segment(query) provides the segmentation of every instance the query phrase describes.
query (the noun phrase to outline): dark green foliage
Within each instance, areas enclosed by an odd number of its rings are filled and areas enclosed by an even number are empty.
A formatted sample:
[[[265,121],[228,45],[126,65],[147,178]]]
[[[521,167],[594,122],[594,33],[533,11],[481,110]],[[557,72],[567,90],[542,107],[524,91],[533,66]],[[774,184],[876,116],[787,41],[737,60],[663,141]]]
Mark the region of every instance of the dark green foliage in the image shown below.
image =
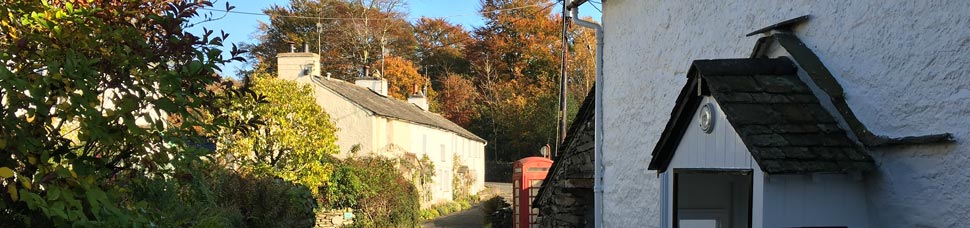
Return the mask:
[[[354,225],[358,227],[415,227],[420,221],[419,210],[420,206],[418,193],[411,182],[400,174],[396,167],[397,163],[393,160],[381,158],[363,157],[365,158],[351,158],[340,162],[330,181],[321,192],[325,194],[322,200],[326,208],[352,208],[357,212]]]
[[[175,180],[168,180],[161,178],[141,178],[132,185],[132,199],[150,202],[146,206],[152,216],[151,220],[159,227],[312,227],[314,223],[314,210],[318,207],[309,189],[301,185],[270,176],[259,176],[228,170],[217,166],[203,167],[200,166],[182,170],[195,170]]]
[[[198,172],[187,173],[186,177],[173,181],[156,178],[146,178],[139,184],[133,185],[132,194],[135,199],[150,202],[147,206],[151,209],[154,223],[161,227],[312,227],[314,223],[314,211],[317,205],[309,189],[301,185],[270,176],[257,176],[214,167],[198,167]]]
[[[189,165],[202,164],[210,151],[200,146],[204,140],[202,132],[232,127],[218,115],[215,101],[224,98],[213,92],[212,87],[220,87],[219,66],[234,61],[241,61],[243,52],[233,47],[228,58],[223,58],[225,34],[206,30],[202,35],[185,32],[191,18],[201,16],[198,9],[212,7],[212,2],[183,0],[163,1],[36,1],[0,0],[0,72],[0,176],[0,223],[4,226],[69,227],[150,227],[162,214],[160,209],[150,207],[155,198],[132,197],[132,190],[143,186],[176,192],[187,191],[200,185],[184,185],[175,181],[197,181]],[[179,196],[171,204],[210,198],[205,195]],[[204,213],[222,213],[218,210],[198,210]],[[210,224],[222,223],[215,220],[204,220]]]
[[[226,175],[227,180],[220,185],[220,191],[223,197],[220,201],[232,206],[245,218],[246,224],[250,227],[312,227],[314,223],[314,210],[317,206],[316,201],[308,188],[299,184],[290,182],[274,177],[256,177],[249,175],[237,175]]]
[[[483,223],[484,227],[511,227],[512,223],[511,213],[512,211],[511,206],[503,197],[499,196],[495,196],[487,200],[482,203],[481,209],[485,215],[483,218]]]

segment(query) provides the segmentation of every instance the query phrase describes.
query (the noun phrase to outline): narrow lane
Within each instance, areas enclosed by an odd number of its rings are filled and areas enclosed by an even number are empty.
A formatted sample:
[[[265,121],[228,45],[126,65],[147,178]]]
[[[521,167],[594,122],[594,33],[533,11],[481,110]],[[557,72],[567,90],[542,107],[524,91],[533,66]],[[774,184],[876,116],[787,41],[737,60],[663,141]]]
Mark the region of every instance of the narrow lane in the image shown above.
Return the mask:
[[[436,218],[436,219],[425,222],[421,227],[428,228],[465,228],[482,227],[483,218],[485,216],[481,209],[480,205],[475,205],[469,209]],[[496,195],[501,196],[508,201],[512,194],[512,187],[510,183],[485,182],[486,189],[482,194],[482,199],[486,200]]]

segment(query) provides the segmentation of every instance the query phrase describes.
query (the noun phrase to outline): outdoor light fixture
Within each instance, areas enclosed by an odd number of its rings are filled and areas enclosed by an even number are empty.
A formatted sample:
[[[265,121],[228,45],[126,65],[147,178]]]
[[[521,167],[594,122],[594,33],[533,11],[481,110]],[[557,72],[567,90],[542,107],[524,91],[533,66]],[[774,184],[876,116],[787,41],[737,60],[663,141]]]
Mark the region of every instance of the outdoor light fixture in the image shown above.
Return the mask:
[[[712,111],[712,103],[708,103],[701,106],[699,117],[700,127],[702,131],[708,134],[712,133],[714,121],[714,114]]]

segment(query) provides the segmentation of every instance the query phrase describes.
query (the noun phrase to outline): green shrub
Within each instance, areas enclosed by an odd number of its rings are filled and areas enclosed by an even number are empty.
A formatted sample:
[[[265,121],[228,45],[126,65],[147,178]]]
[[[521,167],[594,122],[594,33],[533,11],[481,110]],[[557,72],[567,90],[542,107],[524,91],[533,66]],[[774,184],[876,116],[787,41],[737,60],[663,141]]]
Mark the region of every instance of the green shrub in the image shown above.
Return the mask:
[[[448,203],[449,209],[453,212],[451,213],[458,212],[459,212],[465,209],[465,207],[463,207],[461,203],[453,201]],[[467,203],[466,204],[467,206]]]
[[[471,208],[471,202],[470,202],[466,200],[460,200],[458,202],[460,206],[460,210],[464,210],[470,208]]]
[[[440,206],[435,207],[437,211],[439,214],[439,216],[444,215],[450,214],[451,212],[448,207],[444,205],[440,205]]]
[[[439,216],[440,215],[436,209],[432,209],[428,208],[430,209],[422,209],[421,212],[421,219],[424,220],[428,220],[433,219]]]
[[[317,207],[316,202],[310,190],[304,186],[293,182],[289,182],[279,178],[270,176],[260,177],[242,174],[229,174],[223,183],[219,185],[220,203],[238,211],[245,220],[245,224],[250,227],[312,227],[316,221],[314,211]]]
[[[484,214],[483,221],[483,225],[487,227],[493,227],[492,224],[493,222],[500,223],[504,223],[508,222],[510,224],[511,221],[493,221],[492,214],[498,211],[511,206],[511,205],[507,203],[503,197],[499,196],[495,196],[481,203],[481,209]],[[505,227],[500,225],[494,227]]]
[[[410,227],[417,226],[422,216],[420,210],[419,196],[412,182],[403,177],[395,167],[396,162],[388,159],[368,157],[364,158],[352,158],[339,162],[330,180],[321,191],[323,195],[320,201],[328,208],[353,208],[358,213],[353,226],[358,227]]]
[[[186,169],[199,171],[182,174],[180,178],[171,179],[159,178],[148,178],[138,179],[131,186],[134,199],[149,202],[147,206],[153,223],[161,227],[313,227],[314,221],[315,201],[310,192],[306,187],[274,177],[259,177],[214,167],[203,169]]]

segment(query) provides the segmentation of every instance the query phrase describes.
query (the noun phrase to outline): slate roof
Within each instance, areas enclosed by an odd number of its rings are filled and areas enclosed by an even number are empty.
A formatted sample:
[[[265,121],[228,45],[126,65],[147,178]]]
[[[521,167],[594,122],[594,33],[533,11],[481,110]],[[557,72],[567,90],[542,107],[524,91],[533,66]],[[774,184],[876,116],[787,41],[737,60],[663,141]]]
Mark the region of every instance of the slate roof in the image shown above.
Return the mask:
[[[376,115],[398,119],[450,131],[469,139],[482,142],[487,142],[480,137],[445,118],[437,114],[423,110],[412,104],[399,100],[382,96],[371,90],[345,81],[333,79],[312,79],[315,83],[330,90]]]
[[[875,168],[873,160],[860,145],[851,140],[829,112],[824,109],[809,87],[797,77],[795,65],[786,58],[773,59],[726,59],[694,61],[688,76],[688,83],[681,92],[669,122],[653,152],[654,157],[648,169],[665,171],[678,144],[700,103],[699,88],[701,94],[712,96],[718,103],[727,118],[763,171],[776,174],[788,173],[843,172],[867,171]]]

